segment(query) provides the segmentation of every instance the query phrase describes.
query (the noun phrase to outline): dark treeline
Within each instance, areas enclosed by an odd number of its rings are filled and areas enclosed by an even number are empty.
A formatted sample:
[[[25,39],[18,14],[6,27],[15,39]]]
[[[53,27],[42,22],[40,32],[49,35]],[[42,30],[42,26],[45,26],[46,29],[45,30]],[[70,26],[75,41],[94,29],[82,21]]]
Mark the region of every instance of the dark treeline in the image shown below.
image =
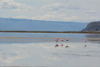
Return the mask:
[[[85,31],[0,31],[0,32],[4,32],[17,33],[100,33],[100,32],[96,32],[92,31],[91,32]]]

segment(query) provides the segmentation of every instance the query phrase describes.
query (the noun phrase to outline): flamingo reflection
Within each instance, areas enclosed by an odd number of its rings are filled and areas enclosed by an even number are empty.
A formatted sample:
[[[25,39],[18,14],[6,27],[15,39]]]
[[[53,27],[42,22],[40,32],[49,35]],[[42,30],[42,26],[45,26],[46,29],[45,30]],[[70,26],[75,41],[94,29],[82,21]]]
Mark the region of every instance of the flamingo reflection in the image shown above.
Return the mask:
[[[69,48],[69,46],[64,47],[67,48]]]
[[[56,43],[55,47],[59,47],[58,43],[57,45]]]
[[[61,47],[63,47],[63,44],[61,44]]]
[[[86,48],[88,46],[86,45],[83,47]]]

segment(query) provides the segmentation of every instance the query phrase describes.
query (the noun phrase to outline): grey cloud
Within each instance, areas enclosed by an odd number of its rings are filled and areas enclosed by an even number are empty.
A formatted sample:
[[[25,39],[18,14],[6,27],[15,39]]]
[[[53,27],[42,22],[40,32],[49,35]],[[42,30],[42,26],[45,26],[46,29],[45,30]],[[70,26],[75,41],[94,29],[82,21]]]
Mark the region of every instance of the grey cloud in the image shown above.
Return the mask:
[[[28,5],[15,2],[12,0],[0,0],[0,8],[3,9],[20,9],[31,8],[31,6],[28,6]]]
[[[45,10],[43,9],[48,10],[55,10],[68,9],[79,10],[80,8],[80,6],[75,4],[69,4],[71,3],[66,4],[60,3],[52,3],[54,4],[45,5],[40,9]]]
[[[95,14],[97,12],[84,12],[87,14]]]
[[[70,9],[79,10],[80,8],[80,6],[76,5],[68,5],[67,8]]]
[[[43,11],[44,9],[47,10],[59,10],[65,7],[64,6],[64,5],[60,3],[55,3],[51,4],[42,6]]]

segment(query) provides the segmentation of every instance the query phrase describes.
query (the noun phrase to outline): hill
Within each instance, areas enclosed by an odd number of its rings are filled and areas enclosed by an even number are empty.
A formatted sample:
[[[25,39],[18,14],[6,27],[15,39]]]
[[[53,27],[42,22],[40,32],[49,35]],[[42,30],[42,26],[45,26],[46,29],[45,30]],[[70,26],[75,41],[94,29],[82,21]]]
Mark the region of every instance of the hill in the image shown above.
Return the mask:
[[[96,21],[94,22],[90,22],[85,29],[81,30],[84,31],[100,31],[100,21]]]
[[[86,27],[88,23],[84,23],[74,22],[65,22],[53,21],[49,21],[35,20],[24,19],[20,19],[6,18],[0,18],[0,31],[80,31]]]

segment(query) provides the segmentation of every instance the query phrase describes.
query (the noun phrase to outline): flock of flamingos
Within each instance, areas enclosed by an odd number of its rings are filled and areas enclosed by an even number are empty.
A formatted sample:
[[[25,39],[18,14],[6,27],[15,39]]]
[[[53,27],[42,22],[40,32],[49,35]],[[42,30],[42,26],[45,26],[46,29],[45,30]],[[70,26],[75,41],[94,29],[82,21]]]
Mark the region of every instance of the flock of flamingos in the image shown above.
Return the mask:
[[[59,40],[59,38],[55,38],[55,41],[58,42]],[[55,47],[59,47],[58,43],[57,45],[56,43]],[[67,37],[65,40],[68,41],[70,40],[68,39]],[[88,47],[86,46],[88,45],[84,45],[84,48]],[[65,48],[69,48],[69,46],[65,46]],[[65,45],[61,44],[61,48],[62,47]],[[62,39],[61,40],[63,43],[64,39]],[[84,40],[84,42],[87,42],[87,40]]]

